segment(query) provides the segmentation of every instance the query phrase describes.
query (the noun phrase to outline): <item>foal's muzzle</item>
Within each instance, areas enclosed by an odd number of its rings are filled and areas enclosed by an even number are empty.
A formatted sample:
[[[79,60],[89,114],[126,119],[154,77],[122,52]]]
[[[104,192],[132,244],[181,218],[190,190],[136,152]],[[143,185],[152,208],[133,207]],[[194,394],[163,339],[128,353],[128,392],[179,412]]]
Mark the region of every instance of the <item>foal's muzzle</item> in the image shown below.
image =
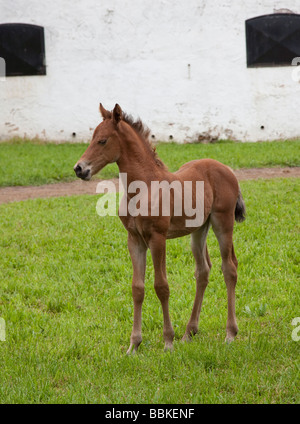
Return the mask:
[[[80,164],[76,164],[74,167],[74,171],[75,171],[77,177],[82,179],[85,180],[89,180],[91,177],[91,169]]]

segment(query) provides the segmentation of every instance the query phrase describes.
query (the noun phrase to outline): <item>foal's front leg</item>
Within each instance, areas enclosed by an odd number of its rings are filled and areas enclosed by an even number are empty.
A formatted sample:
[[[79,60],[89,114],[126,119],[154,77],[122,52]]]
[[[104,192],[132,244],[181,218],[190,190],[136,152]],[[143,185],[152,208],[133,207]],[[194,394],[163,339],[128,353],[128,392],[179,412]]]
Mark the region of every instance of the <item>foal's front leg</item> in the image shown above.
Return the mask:
[[[131,336],[129,349],[127,350],[127,354],[134,353],[136,352],[142,340],[141,327],[142,305],[144,297],[144,286],[146,263],[146,256],[147,248],[145,244],[141,238],[137,235],[133,235],[128,232],[128,246],[131,257],[133,268],[132,293],[133,296],[134,310],[133,327]]]
[[[158,233],[154,233],[151,237],[149,244],[149,249],[150,247],[154,267],[155,275],[155,280],[154,285],[156,293],[160,301],[162,306],[164,325],[163,329],[163,333],[165,344],[165,350],[171,350],[173,346],[174,332],[170,319],[169,314],[169,288],[166,275],[166,238],[162,235]]]

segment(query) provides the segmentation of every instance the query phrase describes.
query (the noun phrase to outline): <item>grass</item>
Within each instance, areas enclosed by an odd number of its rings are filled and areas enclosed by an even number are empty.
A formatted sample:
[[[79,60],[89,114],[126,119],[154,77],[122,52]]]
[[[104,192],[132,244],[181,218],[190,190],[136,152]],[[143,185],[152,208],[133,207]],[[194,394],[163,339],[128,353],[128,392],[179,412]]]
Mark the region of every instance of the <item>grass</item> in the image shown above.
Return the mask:
[[[73,170],[73,166],[87,148],[87,144],[74,144],[70,143],[60,144],[46,143],[17,139],[10,142],[0,142],[0,186],[33,185],[38,185],[63,181],[70,181],[76,178]],[[252,143],[221,142],[214,144],[194,144],[158,143],[157,151],[162,160],[168,165],[171,171],[177,170],[182,164],[193,159],[209,157],[220,161],[235,169],[253,167],[296,166],[300,165],[300,143],[298,139],[293,141]],[[115,163],[103,169],[97,177],[110,178],[118,176],[118,169]]]
[[[292,340],[292,319],[299,316],[299,179],[264,180],[241,182],[248,213],[247,220],[235,227],[235,248],[239,262],[239,279],[237,287],[237,315],[240,332],[232,345],[224,344],[226,316],[226,289],[220,269],[221,264],[216,240],[210,232],[208,243],[213,266],[200,317],[200,331],[189,344],[182,344],[180,340],[191,311],[195,290],[193,275],[194,266],[188,237],[168,241],[167,268],[171,293],[170,312],[176,336],[174,353],[163,353],[162,312],[153,288],[153,269],[149,255],[146,277],[146,293],[143,311],[143,342],[137,355],[130,357],[125,356],[131,331],[133,311],[131,295],[131,264],[126,245],[127,235],[117,217],[100,218],[95,211],[97,196],[85,196],[51,199],[38,199],[0,206],[1,252],[0,273],[1,284],[0,315],[6,321],[6,341],[0,341],[0,403],[299,403],[300,364],[299,359],[299,342]],[[252,146],[217,145],[228,158],[240,149],[246,149],[249,157]],[[82,146],[57,146],[59,152],[73,152],[67,159],[73,163]],[[184,146],[192,152],[213,151],[213,146]],[[174,146],[174,155],[180,155],[181,146]],[[162,158],[167,151],[165,146],[160,146]],[[295,151],[296,144],[288,143],[289,149]],[[280,151],[273,144],[274,156]]]

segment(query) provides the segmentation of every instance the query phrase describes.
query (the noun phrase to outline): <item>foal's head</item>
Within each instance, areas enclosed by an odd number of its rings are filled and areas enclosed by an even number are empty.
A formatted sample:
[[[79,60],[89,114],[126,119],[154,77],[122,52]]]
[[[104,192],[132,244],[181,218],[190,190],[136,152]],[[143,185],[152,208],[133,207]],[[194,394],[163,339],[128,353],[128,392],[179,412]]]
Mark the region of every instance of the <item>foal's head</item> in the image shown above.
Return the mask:
[[[100,112],[103,118],[103,120],[97,127],[94,132],[92,140],[86,151],[75,165],[74,170],[77,176],[78,177],[84,180],[89,180],[93,175],[97,173],[106,165],[117,161],[120,156],[120,141],[117,129],[118,124],[122,118],[122,111],[119,105],[117,103],[113,111],[114,112],[107,111],[100,103]]]

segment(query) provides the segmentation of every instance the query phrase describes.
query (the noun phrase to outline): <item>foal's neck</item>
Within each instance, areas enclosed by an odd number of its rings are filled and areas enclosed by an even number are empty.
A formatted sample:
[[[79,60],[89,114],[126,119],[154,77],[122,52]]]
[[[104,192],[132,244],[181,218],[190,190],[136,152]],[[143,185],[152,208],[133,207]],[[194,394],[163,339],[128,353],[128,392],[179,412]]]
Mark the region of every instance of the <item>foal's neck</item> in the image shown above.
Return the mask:
[[[170,174],[165,167],[159,165],[156,160],[155,156],[151,151],[151,147],[147,145],[147,141],[142,139],[134,130],[126,125],[125,130],[123,126],[121,145],[121,155],[117,162],[120,172],[127,174],[128,183],[137,180],[145,181],[150,183],[151,180],[159,180]]]

